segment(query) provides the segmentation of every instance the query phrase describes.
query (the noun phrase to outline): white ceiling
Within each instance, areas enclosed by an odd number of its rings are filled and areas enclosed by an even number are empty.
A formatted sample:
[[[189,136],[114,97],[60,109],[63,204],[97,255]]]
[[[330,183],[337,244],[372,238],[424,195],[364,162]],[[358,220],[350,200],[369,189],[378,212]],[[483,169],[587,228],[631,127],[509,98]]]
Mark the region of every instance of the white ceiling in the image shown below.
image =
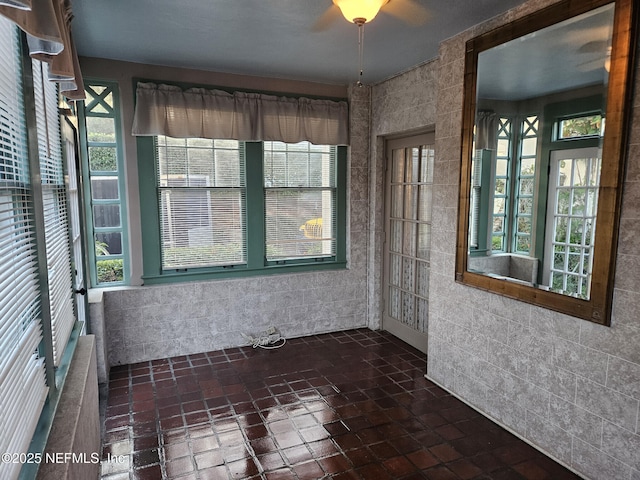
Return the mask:
[[[314,25],[333,4],[329,0],[73,0],[74,19],[72,29],[79,55],[161,65],[192,68],[221,72],[319,82],[344,85],[357,80],[358,71],[357,27],[336,14],[327,29],[316,31]],[[365,26],[364,43],[364,83],[376,83],[437,56],[439,42],[521,3],[525,0],[389,0],[417,3],[428,10],[428,20],[421,26],[412,27],[383,10],[373,21]]]
[[[603,86],[607,81],[608,74],[605,65],[612,39],[614,7],[612,3],[579,16],[480,53],[478,63],[478,98],[517,101],[594,85]]]

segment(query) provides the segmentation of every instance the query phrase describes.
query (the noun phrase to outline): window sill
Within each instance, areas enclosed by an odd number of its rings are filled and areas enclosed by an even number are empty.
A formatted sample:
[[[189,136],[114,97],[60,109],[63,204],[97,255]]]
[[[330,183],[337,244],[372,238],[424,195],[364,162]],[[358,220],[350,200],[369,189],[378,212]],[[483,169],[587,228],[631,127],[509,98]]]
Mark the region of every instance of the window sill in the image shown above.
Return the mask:
[[[152,285],[192,281],[198,281],[218,279],[228,279],[277,274],[291,274],[296,273],[346,269],[347,265],[346,261],[326,261],[324,262],[318,262],[299,264],[293,264],[271,265],[260,268],[248,268],[245,266],[238,266],[231,269],[221,269],[213,271],[204,269],[194,269],[190,271],[184,271],[176,272],[172,271],[159,274],[146,274],[142,276],[145,285]]]

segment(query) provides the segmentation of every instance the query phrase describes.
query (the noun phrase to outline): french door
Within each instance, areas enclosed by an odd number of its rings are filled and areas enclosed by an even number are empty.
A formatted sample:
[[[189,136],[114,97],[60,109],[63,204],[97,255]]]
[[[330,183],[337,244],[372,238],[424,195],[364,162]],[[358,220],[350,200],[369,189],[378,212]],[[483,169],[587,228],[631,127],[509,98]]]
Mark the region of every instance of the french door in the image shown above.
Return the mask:
[[[544,270],[543,283],[553,291],[585,299],[590,299],[591,282],[598,196],[602,154],[598,147],[551,151],[547,220],[546,232],[550,232],[545,240]]]
[[[384,267],[383,288],[383,328],[421,351],[426,352],[427,344],[430,263],[431,221],[434,154],[434,134],[427,134],[387,142]]]

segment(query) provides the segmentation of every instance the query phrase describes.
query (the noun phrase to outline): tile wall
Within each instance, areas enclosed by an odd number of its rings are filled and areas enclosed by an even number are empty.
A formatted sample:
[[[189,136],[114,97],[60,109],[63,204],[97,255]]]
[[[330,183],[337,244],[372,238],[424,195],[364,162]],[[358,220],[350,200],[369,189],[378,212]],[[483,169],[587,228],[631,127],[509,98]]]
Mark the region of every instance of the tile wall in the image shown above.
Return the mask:
[[[539,8],[553,1],[531,1],[518,8],[441,44],[437,94],[436,151],[437,157],[436,180],[443,194],[434,197],[429,341],[428,377],[584,476],[593,479],[640,480],[640,220],[640,75],[636,74],[632,121],[623,203],[612,326],[605,327],[454,283],[454,269],[458,182],[460,165],[464,46],[467,39]]]

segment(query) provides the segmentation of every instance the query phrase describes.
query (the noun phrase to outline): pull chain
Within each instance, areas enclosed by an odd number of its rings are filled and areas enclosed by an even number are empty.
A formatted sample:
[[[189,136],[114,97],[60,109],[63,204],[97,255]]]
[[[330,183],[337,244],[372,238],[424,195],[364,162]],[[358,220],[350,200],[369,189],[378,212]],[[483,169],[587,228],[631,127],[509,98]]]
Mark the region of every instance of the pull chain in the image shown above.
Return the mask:
[[[356,83],[357,86],[362,87],[363,85],[362,79],[363,77],[363,53],[364,31],[364,21],[359,21],[361,22],[357,22],[358,28],[358,40],[359,62],[359,70],[358,79]]]

